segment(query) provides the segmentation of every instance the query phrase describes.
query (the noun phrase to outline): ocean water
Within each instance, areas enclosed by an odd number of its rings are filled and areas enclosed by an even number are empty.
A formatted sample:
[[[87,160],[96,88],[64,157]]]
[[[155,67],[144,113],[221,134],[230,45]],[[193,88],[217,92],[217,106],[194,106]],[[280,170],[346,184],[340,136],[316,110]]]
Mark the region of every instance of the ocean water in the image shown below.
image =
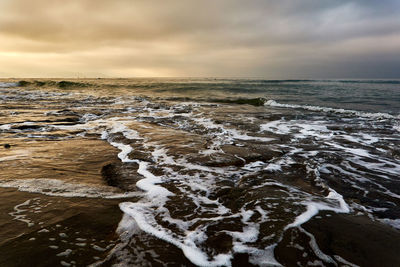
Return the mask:
[[[290,266],[299,265],[344,266],[365,265],[368,257],[359,254],[372,251],[371,258],[386,258],[381,266],[394,264],[399,245],[382,250],[373,248],[392,242],[399,244],[400,212],[400,80],[301,80],[187,79],[109,79],[0,81],[0,135],[3,146],[0,151],[0,187],[22,202],[6,208],[13,209],[5,218],[25,226],[14,233],[8,233],[9,244],[19,244],[22,231],[33,243],[44,229],[61,237],[59,245],[41,244],[51,252],[48,257],[65,266],[88,264],[97,266],[118,264],[140,266],[178,265],[217,266]],[[75,199],[85,199],[89,208],[100,204],[115,207],[119,223],[111,225],[115,236],[89,242],[87,235],[74,243],[64,238],[54,225],[44,223],[40,213],[30,214],[29,209],[44,209],[47,217],[68,219],[52,211],[52,205],[35,205],[39,200],[51,203],[66,203],[67,209],[76,209]],[[343,247],[347,236],[358,232],[360,237],[358,250]],[[363,245],[363,231],[369,231],[372,237]],[[95,228],[89,223],[78,230],[93,232]],[[102,211],[100,221],[107,221],[108,213]],[[329,238],[320,232],[329,232]]]

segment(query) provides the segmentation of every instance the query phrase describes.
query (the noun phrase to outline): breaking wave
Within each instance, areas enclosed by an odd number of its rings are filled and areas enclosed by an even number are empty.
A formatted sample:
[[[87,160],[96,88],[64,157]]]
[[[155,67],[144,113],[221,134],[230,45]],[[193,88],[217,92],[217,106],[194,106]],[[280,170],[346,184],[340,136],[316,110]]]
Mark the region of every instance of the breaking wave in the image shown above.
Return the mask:
[[[387,119],[400,119],[400,115],[393,115],[386,113],[372,113],[353,110],[343,109],[341,109],[326,107],[308,105],[286,104],[279,103],[274,100],[266,100],[264,104],[265,106],[278,107],[286,108],[301,109],[312,111],[320,111],[330,113],[337,113],[349,115],[366,118]]]

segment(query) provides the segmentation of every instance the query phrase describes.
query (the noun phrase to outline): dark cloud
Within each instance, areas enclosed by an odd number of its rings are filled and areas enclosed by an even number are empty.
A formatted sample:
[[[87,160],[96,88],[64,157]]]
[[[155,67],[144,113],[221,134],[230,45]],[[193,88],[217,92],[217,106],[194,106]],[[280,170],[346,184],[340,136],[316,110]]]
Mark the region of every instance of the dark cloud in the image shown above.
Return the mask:
[[[377,77],[400,77],[399,63],[400,45],[400,0],[375,1],[371,0],[336,1],[326,0],[282,1],[262,0],[243,1],[235,0],[187,0],[183,1],[175,0],[144,1],[140,0],[71,0],[67,1],[53,0],[0,0],[0,61],[4,66],[2,76],[69,76],[78,72],[90,76],[147,76],[260,76],[270,78],[328,77],[366,77],[376,73]]]

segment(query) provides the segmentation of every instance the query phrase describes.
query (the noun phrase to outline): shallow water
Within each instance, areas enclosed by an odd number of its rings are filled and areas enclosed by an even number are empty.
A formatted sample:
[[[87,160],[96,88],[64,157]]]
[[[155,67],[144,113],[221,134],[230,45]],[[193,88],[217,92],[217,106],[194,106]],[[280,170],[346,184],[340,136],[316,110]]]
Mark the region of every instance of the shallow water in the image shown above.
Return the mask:
[[[8,210],[2,221],[16,229],[2,234],[8,241],[3,244],[4,252],[19,244],[32,246],[42,230],[56,226],[39,224],[43,219],[39,212],[32,217],[25,214],[37,208],[35,197],[56,199],[74,215],[63,215],[49,207],[46,216],[92,234],[96,232],[91,225],[71,225],[70,217],[78,214],[93,214],[89,206],[99,211],[103,227],[116,234],[101,239],[107,244],[102,247],[95,242],[64,247],[40,243],[53,253],[48,264],[77,265],[87,264],[175,265],[223,266],[268,265],[366,265],[358,255],[393,239],[382,237],[384,233],[399,241],[400,217],[400,81],[365,80],[349,81],[277,81],[210,79],[88,79],[70,81],[52,80],[0,81],[0,142],[11,145],[0,149],[1,186],[18,203],[3,203],[1,209]],[[319,227],[329,227],[331,220],[340,228],[331,235],[340,242],[361,221],[373,224],[365,230],[376,236],[362,251],[342,251],[333,244],[326,245],[314,224],[319,219]],[[370,255],[386,258],[381,264],[389,266],[397,260],[396,245],[386,250],[385,255]],[[74,202],[85,202],[85,208],[75,206]],[[9,265],[14,259],[8,256],[3,262]]]

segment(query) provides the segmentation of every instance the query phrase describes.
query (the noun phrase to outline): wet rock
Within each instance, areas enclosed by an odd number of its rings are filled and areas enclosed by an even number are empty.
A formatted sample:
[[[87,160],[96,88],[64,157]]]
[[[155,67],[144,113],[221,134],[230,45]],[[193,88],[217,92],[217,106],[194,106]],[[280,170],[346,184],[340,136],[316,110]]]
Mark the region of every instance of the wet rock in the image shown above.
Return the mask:
[[[264,161],[268,161],[274,158],[280,157],[285,154],[285,151],[280,151],[272,149],[270,145],[254,144],[249,143],[248,145],[248,149],[250,149],[250,151],[257,151],[256,153],[260,154],[261,156],[260,160]]]
[[[200,165],[211,167],[217,167],[238,166],[242,166],[246,163],[245,160],[233,155],[221,153],[215,153],[213,154],[204,156],[198,155],[194,155],[189,157],[189,161]]]
[[[18,125],[20,126],[16,126],[12,127],[12,129],[23,130],[35,130],[39,129],[43,127],[42,125]]]
[[[274,252],[276,260],[284,266],[310,266],[310,262],[320,262],[319,266],[336,266],[332,263],[328,265],[325,261],[323,264],[320,258],[314,253],[310,246],[310,238],[305,233],[301,232],[299,228],[292,228],[285,231],[283,236],[277,247],[275,248]]]
[[[80,115],[76,112],[69,109],[65,109],[57,111],[53,112],[50,112],[45,115],[63,115],[68,116],[68,115],[72,116],[76,116]]]
[[[349,262],[362,266],[400,266],[400,259],[399,255],[400,247],[400,231],[378,222],[375,222],[364,216],[356,216],[341,214],[330,214],[330,217],[324,216],[328,213],[322,213],[322,218],[318,219],[314,218],[302,226],[308,232],[314,236],[318,245],[322,252],[330,256],[340,264],[334,255],[337,255]],[[286,231],[281,241],[275,249],[275,255],[278,261],[286,266],[296,266],[298,261],[303,262],[302,252],[297,251],[290,245],[294,242],[306,247],[310,245],[310,237],[302,232],[295,229]]]
[[[165,171],[163,170],[164,169],[156,166],[148,166],[148,170],[154,175],[157,176],[161,176],[165,174]]]
[[[146,152],[139,150],[134,149],[131,153],[129,153],[128,157],[132,159],[136,159],[138,160],[151,162],[153,161],[152,159],[152,155],[148,152]]]
[[[162,103],[148,103],[147,106],[149,108],[156,109],[160,109],[169,110],[170,108],[167,103],[166,103],[160,102]]]
[[[75,117],[67,117],[62,119],[56,120],[56,122],[60,122],[75,123],[79,122],[80,118],[77,116],[73,116]]]
[[[225,188],[221,188],[215,192],[215,193],[211,195],[211,198],[215,198],[215,199],[229,195],[232,189],[231,187],[223,187]]]
[[[246,197],[246,190],[243,188],[231,187],[233,188],[224,188],[220,190],[217,191],[215,195],[224,205],[233,211],[236,212],[242,207],[247,200]]]
[[[193,209],[194,211],[197,207],[194,202],[189,199],[182,200],[181,196],[176,195],[174,196],[170,196],[168,202],[167,200],[166,207],[167,207],[170,214],[173,218],[180,218],[193,215]],[[166,186],[167,190],[168,190],[175,194],[179,194],[179,190],[177,190],[171,186]]]
[[[119,201],[107,199],[68,198],[58,202],[59,198],[50,198],[41,194],[40,199],[46,203],[50,204],[48,207],[43,205],[40,213],[30,213],[29,217],[34,216],[43,223],[42,225],[36,224],[31,227],[24,225],[20,228],[17,223],[4,220],[1,223],[2,238],[0,242],[0,266],[60,266],[60,260],[74,261],[78,263],[78,266],[88,266],[94,262],[93,256],[104,257],[114,245],[109,246],[109,244],[113,244],[118,237],[115,232],[115,229],[121,219],[122,214],[118,206]],[[6,194],[8,199],[12,199],[11,203],[16,200],[27,199],[32,197],[27,193],[16,192]],[[76,238],[84,239],[91,242],[85,247],[78,247]],[[11,228],[12,234],[9,238],[4,238],[4,232]],[[2,205],[10,205],[10,201],[4,201],[4,192],[2,192]],[[56,255],[67,250],[72,249],[71,253],[63,255]],[[94,245],[106,249],[103,251],[93,249]],[[58,250],[51,249],[50,245],[57,245]],[[44,229],[48,231],[37,232]],[[15,205],[10,206],[10,210]],[[51,204],[52,199],[55,201]]]
[[[232,262],[232,267],[241,267],[245,266],[250,267],[256,266],[258,265],[251,264],[249,261],[249,255],[246,253],[239,253],[235,254],[233,259]]]
[[[232,237],[226,233],[222,232],[218,232],[210,236],[209,234],[209,236],[205,243],[206,247],[213,248],[215,254],[228,253],[232,248]]]
[[[245,147],[241,147],[232,145],[223,145],[225,146],[221,146],[221,148],[225,153],[236,156],[237,157],[243,158],[246,162],[246,163],[263,159],[263,155],[254,151],[250,149]]]
[[[174,113],[176,114],[180,114],[189,113],[193,111],[193,108],[190,106],[177,106],[179,107],[174,107]]]
[[[391,148],[393,149],[389,149],[388,153],[389,152],[392,156],[393,157],[397,159],[400,159],[400,149],[396,148]]]
[[[262,172],[258,172],[256,173],[242,176],[238,182],[237,183],[237,187],[242,188],[250,187],[252,186],[256,186],[263,182],[264,179],[262,178],[260,180],[260,177],[263,177],[266,175],[263,176]],[[268,178],[267,176],[266,178]]]
[[[128,163],[114,162],[104,165],[101,170],[101,174],[104,179],[108,185],[119,188],[125,191],[131,191],[136,189],[136,182],[144,177],[137,173],[138,164],[134,163]]]
[[[274,172],[269,170],[263,170],[256,173],[251,174],[242,176],[237,185],[239,187],[250,187],[257,186],[263,184],[266,179],[270,179],[275,180],[279,183],[283,183],[287,185],[293,186],[302,190],[309,193],[320,195],[327,195],[328,193],[325,188],[319,183],[317,178],[314,172],[307,172],[307,163],[298,163],[296,164],[291,164],[290,167],[286,166],[283,166],[281,171]]]

